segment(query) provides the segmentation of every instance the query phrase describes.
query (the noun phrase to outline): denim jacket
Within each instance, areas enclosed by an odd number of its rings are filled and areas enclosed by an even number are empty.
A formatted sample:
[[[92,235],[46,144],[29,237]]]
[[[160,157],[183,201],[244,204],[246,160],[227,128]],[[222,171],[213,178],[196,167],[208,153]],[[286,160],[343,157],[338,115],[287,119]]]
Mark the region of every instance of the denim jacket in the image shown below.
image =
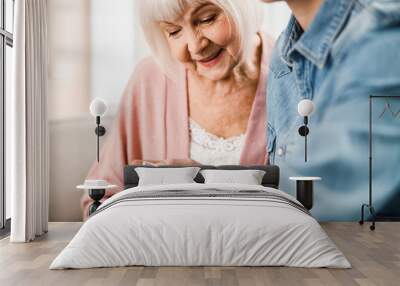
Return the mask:
[[[268,82],[267,101],[267,146],[271,164],[275,164],[281,167],[281,189],[291,194],[295,193],[295,183],[289,180],[289,176],[320,176],[323,180],[315,184],[313,215],[322,220],[359,220],[361,204],[368,202],[368,177],[369,95],[400,95],[400,0],[325,0],[308,30],[303,32],[296,19],[292,17],[287,27],[278,40],[272,57]],[[400,100],[378,98],[373,109],[373,201],[378,212],[386,214],[400,213],[400,105]],[[297,111],[297,103],[303,99],[312,99],[316,107],[314,113],[309,117],[308,162],[304,162],[304,137],[299,136],[298,129],[304,121]],[[384,108],[389,106],[386,113],[382,115]]]

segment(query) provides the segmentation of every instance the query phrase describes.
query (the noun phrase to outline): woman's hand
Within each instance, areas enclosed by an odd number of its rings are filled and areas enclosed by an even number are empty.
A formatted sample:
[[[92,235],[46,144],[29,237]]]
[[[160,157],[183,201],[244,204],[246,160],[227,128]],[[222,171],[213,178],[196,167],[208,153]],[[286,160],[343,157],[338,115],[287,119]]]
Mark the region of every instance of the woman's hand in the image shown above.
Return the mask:
[[[152,166],[156,164],[154,163],[158,161],[142,160],[134,160],[130,162],[129,161],[129,165],[141,165],[146,166],[150,165]]]
[[[129,163],[129,165],[134,165],[153,166],[174,165],[200,165],[199,163],[193,160],[189,159],[167,159],[165,160],[134,160]]]

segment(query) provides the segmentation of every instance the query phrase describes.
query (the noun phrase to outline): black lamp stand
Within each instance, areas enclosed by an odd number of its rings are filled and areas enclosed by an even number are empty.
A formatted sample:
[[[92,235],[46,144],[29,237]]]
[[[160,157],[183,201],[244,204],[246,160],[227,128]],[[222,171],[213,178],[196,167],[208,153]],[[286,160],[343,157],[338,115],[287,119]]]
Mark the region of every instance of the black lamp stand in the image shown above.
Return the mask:
[[[372,98],[370,95],[369,100],[369,203],[367,204],[362,204],[361,211],[361,219],[358,224],[362,225],[364,222],[364,208],[368,208],[372,217],[372,223],[370,227],[371,230],[375,230],[375,210],[372,204]]]
[[[309,133],[309,128],[307,127],[308,123],[308,118],[306,115],[304,118],[304,125],[301,126],[298,131],[300,135],[304,137],[305,139],[305,162],[307,162],[307,136]]]
[[[96,211],[99,206],[101,205],[100,200],[104,197],[106,189],[89,189],[88,192],[90,198],[93,199],[93,203],[90,206],[88,212],[89,212],[89,216]],[[104,135],[105,135],[106,131],[105,127],[100,125],[100,116],[96,116],[96,123],[97,127],[95,129],[95,133],[97,136],[97,162],[99,162],[99,145],[100,137]]]
[[[89,216],[94,213],[101,204],[100,200],[104,197],[106,189],[89,189],[88,192],[90,198],[93,199],[93,203],[89,206],[88,212]]]
[[[95,133],[97,136],[97,162],[99,162],[99,140],[100,136],[101,136],[105,135],[106,131],[105,127],[100,125],[100,116],[96,116],[96,121],[97,127],[95,129]]]
[[[364,222],[364,211],[366,207],[368,209],[370,213],[372,218],[371,219],[372,223],[370,226],[370,230],[375,230],[375,223],[377,219],[384,220],[388,220],[399,219],[397,218],[388,218],[378,217],[373,206],[372,195],[372,166],[373,162],[372,155],[373,150],[372,149],[372,130],[373,132],[372,125],[372,102],[374,98],[395,98],[400,99],[400,96],[376,96],[370,95],[369,98],[369,200],[368,204],[362,204],[361,211],[361,218],[359,222],[361,226]]]
[[[304,206],[306,209],[311,210],[313,206],[313,200],[314,202],[313,193],[313,183],[315,183],[311,180],[297,180],[296,183],[296,196],[297,200],[301,202]]]

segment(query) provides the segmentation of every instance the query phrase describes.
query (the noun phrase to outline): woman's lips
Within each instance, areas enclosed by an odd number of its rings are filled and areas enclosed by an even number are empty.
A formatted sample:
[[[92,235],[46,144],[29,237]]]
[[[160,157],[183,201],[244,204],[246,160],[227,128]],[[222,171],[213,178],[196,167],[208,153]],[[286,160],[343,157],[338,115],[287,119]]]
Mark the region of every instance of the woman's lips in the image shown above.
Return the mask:
[[[222,57],[223,53],[223,49],[221,49],[214,55],[209,58],[208,58],[204,60],[199,60],[198,62],[203,66],[209,68],[214,66],[219,62]]]

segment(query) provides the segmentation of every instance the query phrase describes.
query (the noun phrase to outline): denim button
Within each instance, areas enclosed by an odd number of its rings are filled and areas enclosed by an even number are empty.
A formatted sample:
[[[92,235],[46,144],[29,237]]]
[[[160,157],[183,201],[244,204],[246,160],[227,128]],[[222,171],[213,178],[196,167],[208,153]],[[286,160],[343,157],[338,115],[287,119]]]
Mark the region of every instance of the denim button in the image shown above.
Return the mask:
[[[282,156],[286,153],[285,152],[284,148],[281,147],[277,149],[277,152],[278,156]]]

